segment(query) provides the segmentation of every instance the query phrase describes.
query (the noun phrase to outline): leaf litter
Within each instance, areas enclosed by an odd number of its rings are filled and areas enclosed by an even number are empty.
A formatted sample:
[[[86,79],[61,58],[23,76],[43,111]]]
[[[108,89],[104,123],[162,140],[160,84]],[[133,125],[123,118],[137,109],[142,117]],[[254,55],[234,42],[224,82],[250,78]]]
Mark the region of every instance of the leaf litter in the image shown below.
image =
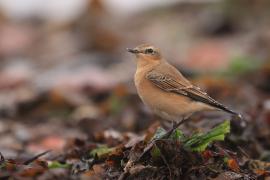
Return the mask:
[[[239,150],[235,146],[236,141],[234,136],[245,131],[238,132],[238,119],[233,118],[230,120],[226,120],[205,131],[196,131],[191,134],[183,132],[181,129],[176,129],[169,137],[163,138],[167,131],[156,123],[151,126],[141,135],[116,131],[111,129],[95,133],[87,139],[71,139],[65,143],[63,151],[55,151],[48,150],[26,159],[7,159],[1,154],[0,168],[1,170],[1,178],[12,178],[24,177],[39,178],[60,177],[60,175],[66,178],[77,177],[83,178],[110,179],[176,179],[180,178],[187,179],[198,179],[202,178],[209,179],[256,179],[270,176],[270,163],[249,157],[243,149]]]

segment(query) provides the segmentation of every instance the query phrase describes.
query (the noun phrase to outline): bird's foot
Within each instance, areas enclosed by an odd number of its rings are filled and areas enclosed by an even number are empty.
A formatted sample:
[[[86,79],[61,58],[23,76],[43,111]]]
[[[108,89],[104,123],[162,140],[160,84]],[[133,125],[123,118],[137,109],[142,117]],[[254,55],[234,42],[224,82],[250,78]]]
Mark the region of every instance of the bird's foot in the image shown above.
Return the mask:
[[[173,127],[162,136],[161,139],[165,139],[169,138],[174,131],[181,125],[186,122],[189,118],[190,117],[184,117],[183,119],[176,123],[173,121],[172,124]]]

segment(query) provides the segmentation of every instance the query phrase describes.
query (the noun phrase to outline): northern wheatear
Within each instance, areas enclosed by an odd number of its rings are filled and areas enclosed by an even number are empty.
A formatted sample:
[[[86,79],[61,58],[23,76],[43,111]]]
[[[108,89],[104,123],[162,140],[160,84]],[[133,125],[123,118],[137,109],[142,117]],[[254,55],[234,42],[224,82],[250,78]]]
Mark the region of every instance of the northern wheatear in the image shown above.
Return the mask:
[[[162,118],[168,120],[175,122],[180,122],[177,126],[181,124],[184,119],[194,113],[199,111],[210,110],[222,110],[231,114],[241,117],[239,113],[232,111],[222,104],[213,99],[199,88],[193,85],[173,66],[168,63],[162,56],[159,49],[150,45],[144,44],[132,49],[127,48],[127,51],[136,55],[137,68],[134,79],[138,94],[144,103],[156,114]]]

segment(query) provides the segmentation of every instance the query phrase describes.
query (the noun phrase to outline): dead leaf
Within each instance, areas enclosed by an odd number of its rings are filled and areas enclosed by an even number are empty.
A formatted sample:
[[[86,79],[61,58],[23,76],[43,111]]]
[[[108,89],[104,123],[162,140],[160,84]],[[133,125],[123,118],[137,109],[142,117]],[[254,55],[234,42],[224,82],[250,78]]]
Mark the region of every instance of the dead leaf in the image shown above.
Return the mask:
[[[46,169],[45,169],[41,167],[30,167],[26,168],[19,173],[18,172],[19,176],[26,177],[34,177],[41,174],[45,172]]]
[[[235,172],[240,172],[240,168],[236,160],[234,159],[228,159],[227,164],[229,168]]]
[[[231,171],[225,171],[227,172],[223,172],[219,174],[216,178],[213,178],[213,180],[237,180],[243,177],[242,175]]]

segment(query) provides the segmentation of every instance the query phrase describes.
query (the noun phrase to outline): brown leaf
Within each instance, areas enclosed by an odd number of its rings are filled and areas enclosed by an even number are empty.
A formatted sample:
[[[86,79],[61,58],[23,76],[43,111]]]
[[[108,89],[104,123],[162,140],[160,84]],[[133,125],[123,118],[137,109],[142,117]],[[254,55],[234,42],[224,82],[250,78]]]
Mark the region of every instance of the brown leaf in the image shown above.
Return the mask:
[[[151,140],[156,132],[157,128],[161,125],[159,124],[161,123],[157,122],[153,124],[148,128],[146,134],[145,132],[146,135],[144,139],[145,142],[147,142]]]
[[[228,159],[227,164],[229,168],[235,172],[240,172],[240,168],[236,160],[234,159]]]
[[[209,150],[206,150],[202,152],[202,156],[205,161],[207,161],[214,156],[213,152]]]
[[[92,165],[94,166],[92,167],[95,173],[98,174],[103,174],[105,171],[103,167],[101,166],[103,165],[98,165],[100,164],[96,165]]]
[[[18,174],[19,176],[26,177],[33,177],[41,174],[45,172],[46,169],[45,169],[41,167],[29,167],[25,169],[19,173]]]
[[[268,162],[264,162],[264,161],[249,159],[251,160],[248,160],[247,164],[249,169],[254,170],[252,171],[257,170],[261,170],[270,169],[270,163]]]
[[[260,176],[270,176],[270,171],[268,171],[261,169],[257,169],[253,171],[255,173]]]
[[[7,160],[7,162],[5,162],[5,166],[4,166],[7,171],[15,171],[17,167],[17,164],[15,162]]]

